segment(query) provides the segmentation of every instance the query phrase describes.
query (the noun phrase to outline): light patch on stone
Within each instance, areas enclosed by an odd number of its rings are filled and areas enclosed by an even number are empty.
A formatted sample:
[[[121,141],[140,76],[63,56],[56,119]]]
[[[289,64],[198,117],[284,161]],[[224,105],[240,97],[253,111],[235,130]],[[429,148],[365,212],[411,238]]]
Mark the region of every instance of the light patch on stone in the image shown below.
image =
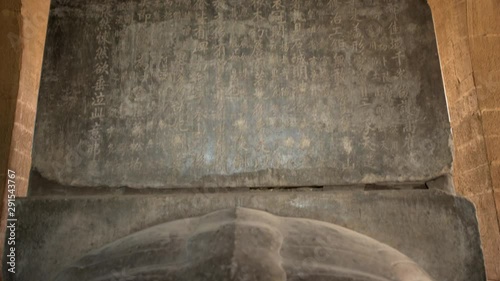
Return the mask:
[[[348,139],[350,138],[343,138],[342,143],[343,141],[343,146],[344,150],[348,153],[346,154],[351,154],[352,150],[352,144],[350,140]]]
[[[174,138],[173,143],[176,145],[181,145],[182,143],[182,139],[180,135],[176,135]]]
[[[295,143],[294,139],[292,137],[288,137],[284,142],[285,146],[288,147],[292,147]]]
[[[242,131],[245,131],[247,128],[246,120],[242,119],[239,119],[234,122],[234,128],[235,126],[238,130]]]
[[[301,147],[303,149],[308,148],[310,147],[311,141],[307,138],[303,138],[301,142],[300,148]]]

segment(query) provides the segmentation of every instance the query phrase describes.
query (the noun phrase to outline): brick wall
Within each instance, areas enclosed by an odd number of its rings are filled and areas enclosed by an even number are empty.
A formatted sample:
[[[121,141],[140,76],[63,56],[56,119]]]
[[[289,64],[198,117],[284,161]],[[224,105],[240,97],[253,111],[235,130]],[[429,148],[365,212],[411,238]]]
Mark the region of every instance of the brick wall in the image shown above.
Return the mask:
[[[45,38],[48,16],[49,0],[22,0],[21,10],[22,24],[21,32],[19,37],[13,39],[13,43],[20,49],[20,66],[18,89],[15,107],[15,115],[12,132],[12,138],[9,153],[8,164],[9,168],[16,171],[16,184],[18,195],[23,196],[27,195],[27,188],[31,162],[31,155],[33,134],[37,103]]]
[[[500,216],[500,54],[500,0],[430,0],[436,31],[439,52],[454,139],[454,183],[458,193],[468,198],[475,203],[479,222],[488,279],[496,281],[500,280],[500,230],[498,217]]]
[[[21,31],[22,26],[20,1],[12,0],[0,1],[0,56],[3,60],[0,64],[0,157],[0,194],[2,194],[6,184],[6,175],[10,151],[10,147],[15,114],[15,106],[17,101],[21,63],[21,45],[17,44],[17,39]],[[2,216],[0,224],[0,241],[4,240],[5,221]],[[0,205],[3,211],[5,205],[5,200],[1,201]],[[0,243],[0,250],[3,250],[3,243]],[[3,217],[4,213],[2,210],[1,214]]]
[[[14,43],[15,39],[20,33],[21,26],[20,7],[20,2],[8,0],[0,2],[0,33],[2,37],[0,41],[0,55],[2,58],[2,63],[0,63],[0,133],[0,178],[2,185],[5,183],[5,176],[7,168],[8,157],[10,152],[10,147],[12,132],[13,122],[15,114],[15,106],[18,90],[20,71],[21,58],[20,54],[21,50],[20,46]]]
[[[1,0],[0,5],[1,16],[0,33],[0,53],[2,60],[0,67],[0,129],[1,133],[0,146],[0,178],[2,185],[0,190],[4,193],[2,203],[6,202],[5,185],[5,176],[7,169],[15,170],[16,174],[16,196],[26,196],[31,162],[31,155],[34,126],[43,53],[50,0]],[[0,241],[3,241],[6,218],[6,212],[1,212]],[[3,243],[0,243],[0,252],[3,252]]]

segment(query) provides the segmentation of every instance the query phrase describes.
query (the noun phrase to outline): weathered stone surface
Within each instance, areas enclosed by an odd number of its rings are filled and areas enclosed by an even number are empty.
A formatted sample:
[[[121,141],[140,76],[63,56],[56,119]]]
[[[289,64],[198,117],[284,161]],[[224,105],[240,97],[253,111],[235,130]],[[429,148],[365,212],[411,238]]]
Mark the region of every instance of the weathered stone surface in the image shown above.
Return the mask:
[[[90,252],[129,235],[148,229],[153,230],[155,226],[162,227],[166,222],[204,215],[216,211],[241,207],[265,211],[278,216],[318,220],[350,229],[377,240],[401,252],[422,267],[435,281],[485,281],[484,268],[475,213],[473,205],[464,199],[438,192],[422,191],[320,192],[297,193],[293,192],[263,192],[208,194],[182,194],[149,196],[81,197],[54,199],[22,199],[17,209],[19,227],[17,233],[17,274],[5,277],[7,281],[54,280],[57,274]],[[304,260],[308,257],[314,258],[315,251],[304,253]],[[285,258],[289,258],[282,248],[279,253]],[[117,251],[120,247],[117,241],[112,247]],[[228,248],[235,247],[230,242],[235,240],[230,238]],[[172,227],[172,232],[183,228]],[[200,222],[209,223],[210,218]]]
[[[308,219],[287,218],[274,216],[266,212],[238,207],[215,212],[202,216],[160,224],[118,240],[90,253],[58,274],[55,281],[92,280],[166,281],[227,280],[279,281],[294,280],[326,281],[339,280],[376,281],[388,280],[407,281],[433,281],[414,261],[392,248],[368,237],[336,225]]]
[[[72,186],[186,187],[217,186],[223,187],[300,186],[419,181],[424,181],[449,172],[451,163],[449,141],[450,133],[430,9],[423,0],[328,1],[238,1],[228,0],[158,1],[75,0],[52,2],[36,128],[33,167],[49,180]]]

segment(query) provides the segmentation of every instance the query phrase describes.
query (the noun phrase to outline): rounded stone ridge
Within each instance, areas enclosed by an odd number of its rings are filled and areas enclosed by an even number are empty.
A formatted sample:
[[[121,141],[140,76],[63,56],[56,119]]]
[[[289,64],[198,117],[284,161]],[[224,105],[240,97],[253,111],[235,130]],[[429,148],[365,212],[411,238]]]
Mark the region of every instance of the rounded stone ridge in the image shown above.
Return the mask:
[[[395,249],[366,236],[337,225],[314,220],[274,216],[264,211],[242,208],[233,208],[217,211],[203,216],[184,219],[163,223],[132,234],[91,252],[61,271],[53,281],[85,280],[90,281],[119,281],[212,280],[290,280],[387,281],[432,281],[431,277],[416,263]]]

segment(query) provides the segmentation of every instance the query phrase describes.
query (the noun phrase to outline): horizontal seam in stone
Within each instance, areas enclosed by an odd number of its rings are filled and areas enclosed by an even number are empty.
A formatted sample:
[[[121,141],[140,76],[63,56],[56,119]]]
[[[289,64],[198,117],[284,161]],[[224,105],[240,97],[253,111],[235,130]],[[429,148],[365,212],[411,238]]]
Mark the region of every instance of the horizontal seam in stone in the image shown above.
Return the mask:
[[[461,96],[459,93],[459,98],[455,100],[454,104],[450,107],[457,107],[457,103],[461,101],[467,97],[469,97],[473,95],[472,91],[476,90],[476,87],[474,86],[472,86],[472,88],[468,90],[463,94]]]
[[[14,152],[18,153],[28,158],[31,158],[31,156],[28,152],[27,154],[24,150],[21,150],[16,147],[14,147]]]
[[[473,142],[479,139],[480,140],[482,139],[484,143],[485,136],[479,135],[477,135],[477,137],[467,141],[461,144],[456,146],[457,150],[462,148],[465,147],[471,146]]]
[[[500,37],[500,34],[492,33],[484,33],[486,34],[481,34],[470,36],[470,38],[486,37]]]
[[[481,109],[481,113],[486,112],[499,112],[500,114],[500,108],[490,108],[488,109]]]
[[[470,197],[477,197],[486,195],[490,195],[493,196],[494,190],[492,187],[491,189],[478,193],[471,194]]]
[[[32,104],[29,102],[24,101],[22,98],[18,98],[17,101],[18,103],[26,108],[27,108],[33,111],[34,112],[36,112],[36,108],[34,108]],[[31,91],[27,91],[25,92],[29,92]],[[34,99],[36,98],[35,96]]]
[[[500,165],[500,160],[495,160],[490,163],[493,165]]]
[[[31,130],[28,128],[22,123],[18,121],[17,121],[15,122],[14,123],[14,128],[19,128],[23,131],[30,133],[31,135],[33,134],[33,130]],[[14,136],[14,131],[13,134]]]
[[[482,164],[473,168],[463,171],[462,173],[469,173],[475,170],[482,168],[484,166],[488,166],[488,163],[483,163],[485,164]]]

